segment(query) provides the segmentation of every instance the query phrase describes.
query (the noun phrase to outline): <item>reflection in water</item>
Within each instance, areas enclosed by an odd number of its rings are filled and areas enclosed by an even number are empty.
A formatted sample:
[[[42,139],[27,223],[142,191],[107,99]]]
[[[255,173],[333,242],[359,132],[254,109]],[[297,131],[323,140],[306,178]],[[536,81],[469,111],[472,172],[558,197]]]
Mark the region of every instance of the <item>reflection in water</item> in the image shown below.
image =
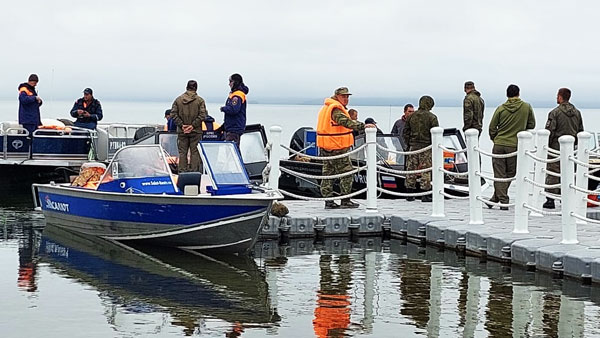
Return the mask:
[[[217,318],[231,323],[231,329],[227,334],[233,337],[243,332],[245,325],[270,325],[280,319],[271,309],[268,302],[268,291],[264,276],[250,257],[234,256],[213,257],[162,247],[130,247],[96,237],[73,233],[48,224],[44,232],[42,247],[42,258],[57,270],[73,278],[97,288],[108,306],[107,317],[108,323],[118,323],[119,310],[116,305],[134,313],[163,308],[173,317],[171,324],[182,327],[185,334],[190,335],[199,332],[202,322],[208,318]]]
[[[19,258],[18,285],[19,289],[29,292],[35,292],[37,289],[36,277],[37,271],[39,247],[42,233],[39,229],[30,226],[23,229],[23,235],[19,241]]]
[[[314,330],[317,337],[321,338],[326,337],[346,337],[345,332],[350,323],[350,298],[348,294],[350,288],[352,269],[352,263],[348,255],[340,255],[334,261],[331,255],[321,255],[319,262],[321,274],[320,277],[320,288],[318,292],[317,306],[314,313],[315,317],[313,321]],[[337,268],[337,272],[334,270],[334,264]]]

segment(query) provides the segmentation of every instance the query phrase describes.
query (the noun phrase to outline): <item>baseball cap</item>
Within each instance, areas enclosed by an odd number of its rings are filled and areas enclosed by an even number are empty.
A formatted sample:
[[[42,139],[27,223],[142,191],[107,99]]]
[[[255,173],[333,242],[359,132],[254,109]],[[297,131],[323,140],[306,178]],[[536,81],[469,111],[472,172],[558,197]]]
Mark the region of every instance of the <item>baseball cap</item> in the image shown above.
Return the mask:
[[[171,109],[167,109],[164,114],[166,116],[170,116],[171,114]]]
[[[93,90],[90,88],[85,88],[83,91],[84,94],[88,94],[92,95],[93,94]]]
[[[378,123],[372,118],[370,117],[364,120],[366,121],[363,123],[368,124],[374,124]]]
[[[352,95],[349,91],[347,87],[340,87],[335,90],[334,95]]]

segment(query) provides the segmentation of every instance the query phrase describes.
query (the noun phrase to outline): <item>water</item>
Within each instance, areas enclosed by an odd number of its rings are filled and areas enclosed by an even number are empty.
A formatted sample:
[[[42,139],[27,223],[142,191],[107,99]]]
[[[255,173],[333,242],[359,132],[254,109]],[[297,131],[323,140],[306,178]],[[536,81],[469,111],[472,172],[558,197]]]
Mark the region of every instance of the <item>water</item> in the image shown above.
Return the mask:
[[[29,200],[6,195],[0,202],[0,337],[135,337],[178,337],[183,336],[226,337],[313,337],[326,331],[333,337],[453,337],[457,336],[472,337],[591,337],[600,336],[600,288],[567,279],[554,279],[547,274],[529,272],[469,257],[459,257],[453,252],[376,238],[362,239],[352,242],[345,239],[293,240],[287,243],[269,242],[258,244],[255,259],[208,258],[175,251],[146,248],[129,249],[110,243],[66,233],[45,224],[41,214],[32,210]],[[297,127],[314,125],[319,106],[249,105],[248,123],[278,124],[284,128],[283,141],[288,140]],[[162,123],[163,110],[170,106],[170,102],[104,102],[105,122]],[[384,131],[402,114],[401,107],[358,107],[360,120],[372,116]],[[460,108],[434,108],[443,127],[460,127],[462,117]],[[66,118],[72,102],[56,102],[44,104],[43,116]],[[0,120],[15,120],[16,102],[0,101]],[[596,110],[582,110],[586,130],[596,131],[600,129]],[[544,123],[548,109],[536,109],[539,127]],[[220,120],[219,103],[210,103],[207,108]],[[483,149],[491,149],[491,144],[485,135],[481,140]],[[494,112],[491,108],[486,111],[486,124]]]

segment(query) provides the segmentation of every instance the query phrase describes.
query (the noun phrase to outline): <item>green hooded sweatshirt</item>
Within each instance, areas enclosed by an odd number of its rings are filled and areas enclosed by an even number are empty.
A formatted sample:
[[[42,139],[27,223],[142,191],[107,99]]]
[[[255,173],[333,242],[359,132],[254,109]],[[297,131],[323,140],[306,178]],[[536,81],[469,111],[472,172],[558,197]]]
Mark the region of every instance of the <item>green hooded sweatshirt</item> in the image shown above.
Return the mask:
[[[489,126],[489,135],[495,146],[498,145],[513,147],[517,147],[517,134],[522,131],[535,128],[535,118],[533,110],[530,104],[523,101],[517,97],[515,98],[510,98],[503,104],[498,107],[494,113]]]

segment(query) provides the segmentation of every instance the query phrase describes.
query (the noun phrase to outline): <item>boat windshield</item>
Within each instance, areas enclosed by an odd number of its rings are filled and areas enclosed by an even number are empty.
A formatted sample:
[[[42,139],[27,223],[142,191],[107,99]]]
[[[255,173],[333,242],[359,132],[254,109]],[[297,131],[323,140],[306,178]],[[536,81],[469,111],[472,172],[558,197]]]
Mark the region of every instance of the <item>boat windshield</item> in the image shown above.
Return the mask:
[[[119,150],[114,157],[107,169],[103,183],[107,180],[127,178],[154,177],[162,177],[170,175],[170,170],[164,157],[163,150],[159,145],[151,145],[149,146],[140,146],[126,147]]]
[[[206,166],[213,182],[216,186],[235,185],[246,185],[250,184],[248,177],[237,150],[235,144],[230,142],[212,142],[200,142],[201,153],[204,165]]]
[[[379,146],[377,149],[377,159],[378,163],[384,162],[390,165],[404,165],[404,155],[397,154],[393,152],[382,149]],[[403,151],[403,149],[399,137],[395,135],[377,135],[376,140],[378,145],[382,146],[382,147],[396,151]],[[362,161],[366,160],[365,156],[365,152],[359,152],[352,156],[352,159]],[[355,141],[355,147],[359,147],[365,143],[365,137],[358,137]]]
[[[265,146],[263,141],[261,131],[255,131],[253,132],[248,132],[244,133],[241,137],[240,146],[240,151],[244,163],[249,163],[268,162],[268,158],[264,151]]]
[[[443,146],[446,148],[454,150],[461,150],[465,148],[462,146],[460,141],[457,134],[452,134],[450,135],[444,135],[443,140]],[[466,153],[457,153],[456,155],[455,153],[454,163],[458,164],[463,163],[467,163]]]

